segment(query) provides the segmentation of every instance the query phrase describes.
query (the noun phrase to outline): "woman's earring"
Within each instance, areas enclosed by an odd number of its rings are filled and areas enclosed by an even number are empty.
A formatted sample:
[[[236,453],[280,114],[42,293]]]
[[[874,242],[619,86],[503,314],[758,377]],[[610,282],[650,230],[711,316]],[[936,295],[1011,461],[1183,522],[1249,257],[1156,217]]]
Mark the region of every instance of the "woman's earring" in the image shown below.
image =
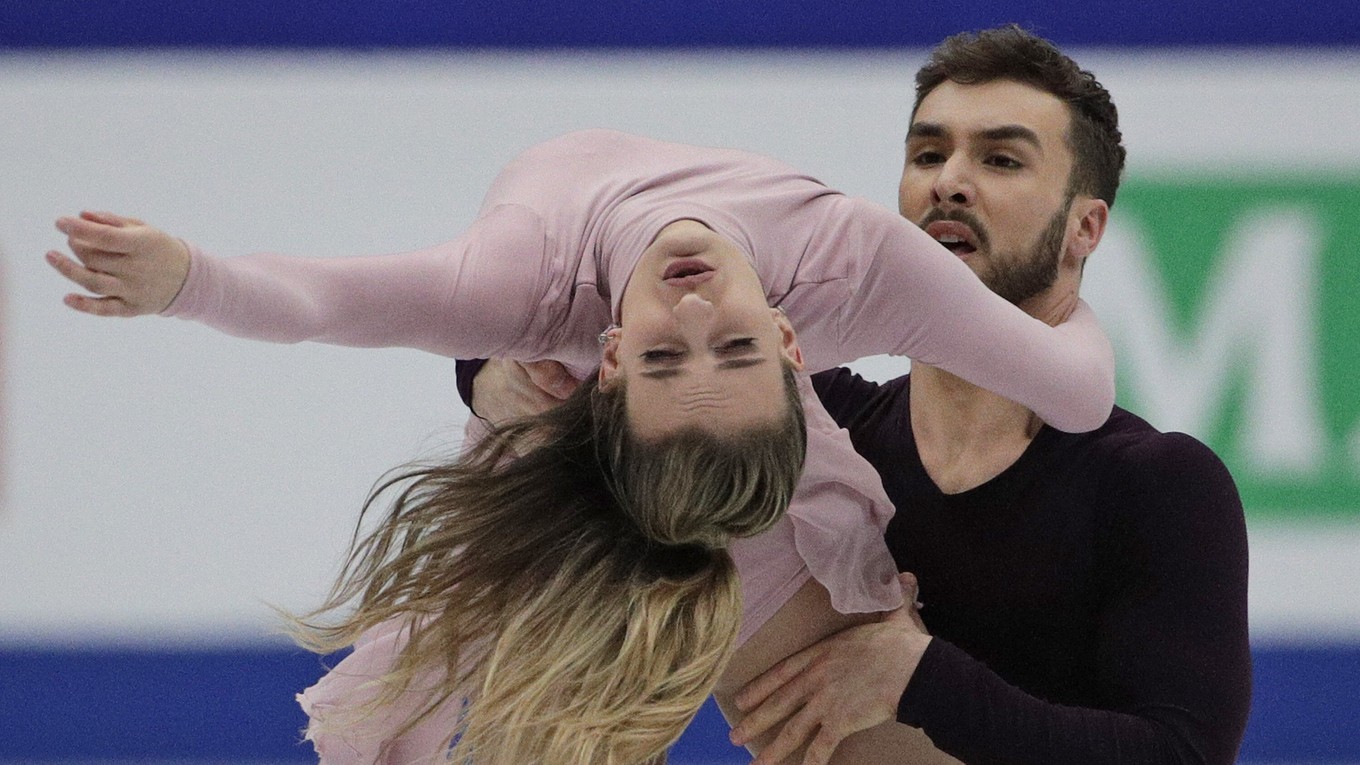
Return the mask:
[[[598,336],[598,341],[601,346],[605,345],[613,335],[612,333],[616,330],[620,328],[618,325],[611,324],[603,331]]]

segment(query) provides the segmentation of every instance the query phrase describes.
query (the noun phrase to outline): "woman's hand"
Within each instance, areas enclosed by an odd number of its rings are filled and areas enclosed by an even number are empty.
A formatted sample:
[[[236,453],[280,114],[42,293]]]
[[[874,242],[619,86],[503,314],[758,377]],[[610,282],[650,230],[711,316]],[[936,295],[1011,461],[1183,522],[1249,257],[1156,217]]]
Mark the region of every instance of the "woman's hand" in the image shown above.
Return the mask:
[[[76,310],[94,315],[127,317],[162,312],[177,296],[188,275],[190,258],[187,246],[182,241],[138,220],[110,213],[84,211],[77,217],[61,217],[56,222],[57,229],[67,236],[68,245],[75,259],[56,251],[49,251],[45,258],[58,272],[93,295],[67,294],[64,303]]]

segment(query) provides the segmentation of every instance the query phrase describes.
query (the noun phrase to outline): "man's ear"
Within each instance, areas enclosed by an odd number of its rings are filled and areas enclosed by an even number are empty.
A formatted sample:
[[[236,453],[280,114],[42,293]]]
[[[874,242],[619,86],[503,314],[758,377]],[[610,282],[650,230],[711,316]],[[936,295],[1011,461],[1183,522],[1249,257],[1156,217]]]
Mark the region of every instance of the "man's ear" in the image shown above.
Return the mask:
[[[1109,205],[1103,200],[1085,197],[1074,200],[1073,207],[1077,223],[1076,228],[1068,242],[1066,257],[1075,259],[1078,266],[1083,266],[1086,259],[1097,247],[1102,238],[1109,220]]]
[[[621,329],[617,328],[611,328],[603,333],[604,342],[601,349],[602,353],[598,379],[600,389],[606,389],[611,386],[621,373],[619,366],[618,351]]]
[[[778,308],[770,308],[775,323],[780,332],[780,354],[797,370],[801,371],[804,367],[803,355],[797,339],[796,332],[786,314]]]

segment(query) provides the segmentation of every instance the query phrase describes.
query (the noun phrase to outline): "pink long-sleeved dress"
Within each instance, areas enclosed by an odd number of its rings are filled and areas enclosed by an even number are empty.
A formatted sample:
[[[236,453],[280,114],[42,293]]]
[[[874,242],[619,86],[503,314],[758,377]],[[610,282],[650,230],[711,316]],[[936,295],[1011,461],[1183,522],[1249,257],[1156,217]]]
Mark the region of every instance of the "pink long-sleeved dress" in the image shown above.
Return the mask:
[[[581,377],[599,365],[598,332],[618,318],[621,297],[640,256],[662,228],[679,219],[696,219],[738,245],[756,269],[770,305],[782,307],[797,331],[808,374],[875,353],[904,355],[944,369],[1029,407],[1052,426],[1069,431],[1093,430],[1106,420],[1114,400],[1113,352],[1089,310],[1082,304],[1069,321],[1055,329],[1035,320],[990,292],[963,263],[911,223],[885,208],[840,194],[776,160],[735,150],[692,147],[603,130],[569,134],[532,147],[508,164],[493,184],[472,227],[452,241],[410,253],[353,258],[298,258],[270,255],[218,259],[193,248],[188,282],[165,313],[201,322],[235,335],[281,342],[316,341],[363,347],[404,346],[461,358],[556,359]],[[847,437],[825,412],[803,377],[810,441],[805,471],[786,518],[765,534],[733,544],[745,601],[740,641],[747,639],[812,576],[827,588],[834,608],[846,613],[888,610],[901,605],[895,567],[881,536],[893,512],[874,470],[855,454]],[[344,662],[299,698],[315,721],[351,706],[374,691],[367,681],[380,674],[402,642],[396,625],[367,636]],[[326,763],[374,762],[380,743],[404,713],[396,708],[344,733],[316,733],[315,742]],[[390,747],[386,762],[414,762],[439,753],[449,728],[437,716]]]

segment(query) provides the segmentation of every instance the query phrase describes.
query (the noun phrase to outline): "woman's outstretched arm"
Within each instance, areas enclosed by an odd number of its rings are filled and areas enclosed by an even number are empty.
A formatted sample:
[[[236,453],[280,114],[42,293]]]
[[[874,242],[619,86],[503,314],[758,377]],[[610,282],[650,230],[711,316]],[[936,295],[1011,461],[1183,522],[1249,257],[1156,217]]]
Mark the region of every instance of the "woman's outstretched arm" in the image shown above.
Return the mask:
[[[536,312],[548,276],[543,270],[543,229],[537,215],[523,207],[508,205],[487,210],[460,238],[429,248],[403,254],[330,258],[294,257],[265,254],[220,259],[138,220],[108,213],[88,213],[59,219],[57,226],[67,237],[73,258],[53,250],[47,259],[62,275],[92,294],[71,294],[64,299],[71,308],[99,316],[134,316],[155,313],[194,320],[233,335],[275,342],[314,341],[361,347],[410,347],[451,356],[487,356],[506,353],[522,335]]]

